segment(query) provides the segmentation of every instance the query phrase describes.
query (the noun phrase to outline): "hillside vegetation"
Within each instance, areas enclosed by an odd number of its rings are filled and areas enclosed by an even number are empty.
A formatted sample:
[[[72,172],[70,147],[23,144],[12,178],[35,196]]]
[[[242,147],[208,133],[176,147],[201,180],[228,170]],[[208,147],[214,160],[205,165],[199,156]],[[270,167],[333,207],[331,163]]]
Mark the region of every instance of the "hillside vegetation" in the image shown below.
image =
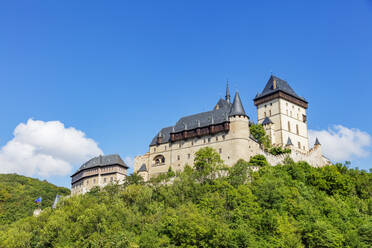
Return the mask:
[[[27,177],[14,174],[0,174],[0,226],[11,223],[27,216],[31,216],[36,206],[34,202],[35,198],[42,197],[42,206],[51,206],[57,194],[64,195],[70,194],[70,190],[66,188],[56,186],[47,182]]]
[[[101,190],[97,188],[84,195],[64,199],[56,210],[46,208],[39,218],[29,217],[18,221],[0,231],[0,247],[166,247],[363,247],[372,247],[372,174],[355,169],[349,169],[340,164],[319,168],[314,168],[303,162],[295,163],[288,158],[284,165],[268,166],[263,156],[256,156],[250,162],[240,161],[232,168],[225,168],[218,154],[209,147],[197,152],[193,168],[187,166],[184,171],[176,175],[171,171],[146,184],[135,174],[129,176],[126,184],[108,186]],[[260,170],[255,172],[250,170],[250,166],[262,166]]]

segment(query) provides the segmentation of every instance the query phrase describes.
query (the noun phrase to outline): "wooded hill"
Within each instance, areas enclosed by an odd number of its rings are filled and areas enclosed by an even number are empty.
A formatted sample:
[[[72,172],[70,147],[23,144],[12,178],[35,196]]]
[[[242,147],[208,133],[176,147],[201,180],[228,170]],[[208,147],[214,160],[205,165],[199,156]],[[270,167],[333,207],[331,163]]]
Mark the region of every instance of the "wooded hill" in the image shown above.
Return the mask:
[[[36,198],[42,196],[42,206],[51,206],[57,194],[64,195],[70,195],[70,190],[66,188],[56,186],[48,182],[14,174],[0,174],[0,225],[8,224],[25,217],[31,216],[36,206],[34,202]]]
[[[250,162],[240,161],[232,168],[225,168],[218,153],[208,147],[197,152],[193,168],[186,167],[184,172],[175,174],[171,171],[146,184],[135,174],[129,176],[126,184],[108,186],[103,189],[96,188],[85,195],[64,199],[56,209],[47,208],[38,218],[28,217],[18,221],[0,230],[0,247],[173,247],[363,247],[372,247],[372,174],[364,171],[349,168],[340,164],[318,168],[314,168],[303,162],[295,163],[288,158],[284,165],[268,166],[265,158],[259,155],[254,157]],[[260,170],[255,172],[251,171],[250,166],[261,166]]]

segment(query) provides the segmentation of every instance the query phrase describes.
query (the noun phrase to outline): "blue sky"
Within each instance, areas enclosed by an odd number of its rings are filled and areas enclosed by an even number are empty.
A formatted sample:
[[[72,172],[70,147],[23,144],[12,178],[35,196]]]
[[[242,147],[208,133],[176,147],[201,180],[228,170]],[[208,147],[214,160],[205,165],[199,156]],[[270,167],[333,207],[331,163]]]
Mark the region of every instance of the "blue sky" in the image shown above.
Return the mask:
[[[246,110],[252,120],[256,121],[256,111],[252,100],[258,91],[262,90],[271,73],[288,81],[298,94],[304,96],[309,102],[308,117],[310,130],[327,130],[336,125],[341,125],[351,130],[359,130],[365,135],[372,135],[370,99],[372,88],[372,0],[350,1],[120,1],[36,1],[8,1],[0,4],[0,148],[4,146],[14,138],[14,128],[31,118],[45,122],[57,121],[81,131],[94,140],[105,154],[117,153],[124,157],[132,157],[146,152],[151,139],[162,127],[172,125],[182,116],[209,110],[224,94],[226,79],[230,79],[231,91],[239,90]],[[349,155],[353,165],[364,169],[372,168],[371,146],[366,141],[363,155]],[[60,185],[69,186],[69,177],[56,175],[49,177],[34,175]],[[80,164],[73,164],[74,171]]]

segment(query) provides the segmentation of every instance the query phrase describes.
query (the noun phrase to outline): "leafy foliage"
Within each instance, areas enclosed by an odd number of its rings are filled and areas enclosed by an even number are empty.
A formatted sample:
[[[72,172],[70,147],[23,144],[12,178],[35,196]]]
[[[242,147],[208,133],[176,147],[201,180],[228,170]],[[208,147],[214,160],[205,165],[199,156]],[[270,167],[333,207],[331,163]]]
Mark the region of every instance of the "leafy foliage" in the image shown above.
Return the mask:
[[[58,187],[45,181],[40,181],[35,179],[14,174],[0,174],[0,226],[4,224],[8,224],[27,216],[31,216],[36,207],[34,200],[40,196],[42,197],[42,206],[51,206],[57,194],[64,195],[69,195],[71,191],[66,188]]]
[[[249,162],[239,160],[236,165],[228,169],[228,173],[213,177],[225,169],[217,153],[212,150],[203,149],[196,156],[194,168],[186,167],[182,173],[170,174],[174,179],[170,185],[161,182],[139,183],[136,179],[125,185],[111,185],[87,194],[64,199],[56,210],[45,209],[39,217],[26,217],[6,227],[0,227],[0,247],[186,247],[350,247],[371,247],[372,217],[372,174],[364,171],[349,169],[340,164],[318,168],[311,167],[305,162],[296,163],[289,160],[284,165],[272,166],[263,166],[257,171],[252,171],[250,167],[254,161],[264,161],[257,157]]]
[[[254,138],[258,141],[258,143],[262,145],[265,149],[269,149],[271,146],[271,141],[264,128],[261,124],[251,124],[250,127],[250,132]]]
[[[284,148],[284,149],[280,146],[273,146],[275,147],[270,147],[272,148],[268,149],[268,152],[274,155],[287,154],[291,153],[291,149],[287,148]]]

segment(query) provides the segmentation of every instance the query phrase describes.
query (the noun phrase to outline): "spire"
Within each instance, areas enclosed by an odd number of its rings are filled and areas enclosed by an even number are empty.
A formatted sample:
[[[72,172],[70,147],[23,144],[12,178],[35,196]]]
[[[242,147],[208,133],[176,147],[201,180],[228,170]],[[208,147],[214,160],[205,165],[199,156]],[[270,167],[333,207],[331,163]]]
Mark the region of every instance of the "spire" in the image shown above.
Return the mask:
[[[314,145],[317,146],[317,145],[321,145],[317,137],[316,136],[316,140]]]
[[[292,142],[289,136],[287,142],[286,146],[293,146]]]
[[[226,93],[225,100],[229,103],[230,103],[230,99],[229,86],[228,80],[227,79],[226,89]]]
[[[234,100],[229,116],[239,115],[246,116],[246,114],[243,106],[238,92],[236,92],[234,99]]]

